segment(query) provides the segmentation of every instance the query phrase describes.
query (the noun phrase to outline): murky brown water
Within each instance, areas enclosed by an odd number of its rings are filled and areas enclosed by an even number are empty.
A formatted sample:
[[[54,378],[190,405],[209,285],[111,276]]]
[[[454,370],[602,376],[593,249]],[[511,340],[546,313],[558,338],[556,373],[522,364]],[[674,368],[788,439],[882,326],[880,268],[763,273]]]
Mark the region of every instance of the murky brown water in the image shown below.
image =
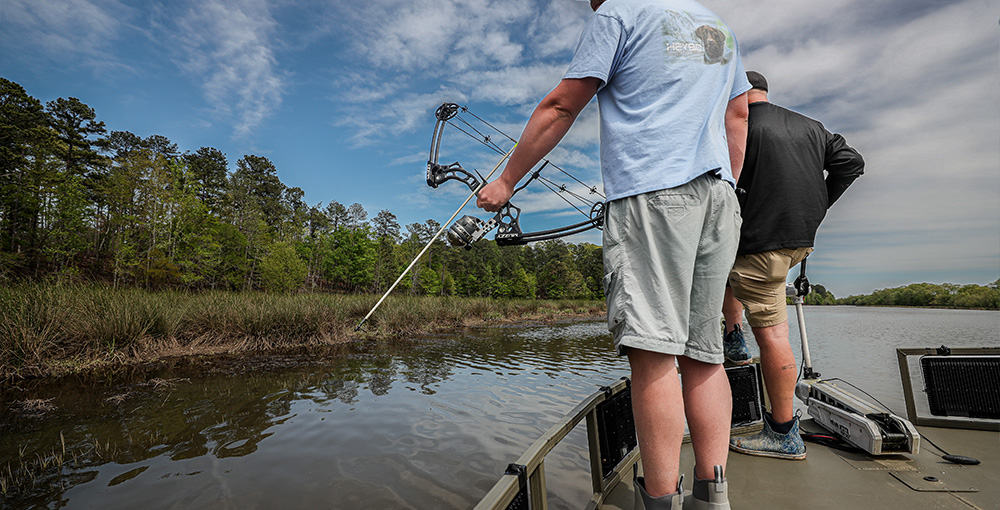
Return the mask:
[[[469,508],[489,489],[506,466],[538,436],[599,386],[627,374],[626,362],[614,356],[602,322],[571,325],[480,330],[444,338],[417,339],[406,345],[372,343],[344,347],[321,355],[266,357],[267,364],[252,360],[164,367],[154,372],[107,381],[71,379],[6,392],[0,402],[0,480],[5,480],[0,508]],[[828,307],[807,308],[808,328],[814,362],[825,376],[840,376],[864,387],[891,406],[902,409],[894,346],[1000,345],[1000,313],[988,312]],[[546,460],[551,508],[578,508],[589,498],[585,431],[580,427]],[[13,404],[28,399],[48,400],[54,410],[34,414]]]

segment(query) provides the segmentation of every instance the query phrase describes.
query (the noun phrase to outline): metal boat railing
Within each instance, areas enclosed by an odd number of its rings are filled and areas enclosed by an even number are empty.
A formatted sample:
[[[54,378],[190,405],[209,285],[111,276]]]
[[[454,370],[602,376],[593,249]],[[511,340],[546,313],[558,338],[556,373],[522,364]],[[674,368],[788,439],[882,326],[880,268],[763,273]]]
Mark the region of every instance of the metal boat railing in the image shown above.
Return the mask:
[[[506,472],[476,506],[476,510],[545,510],[547,505],[544,459],[546,455],[582,421],[586,420],[592,488],[592,496],[586,507],[590,510],[598,508],[614,488],[628,476],[635,473],[640,456],[635,436],[634,421],[632,414],[630,381],[625,377],[609,386],[605,386],[584,400],[541,436],[513,463],[508,466]],[[761,427],[760,407],[764,397],[760,374],[756,367],[742,366],[727,369],[731,384],[743,389],[738,398],[734,392],[734,399],[757,406],[757,413],[734,412],[735,426],[730,430],[734,434],[744,434],[758,431]],[[684,442],[689,441],[689,436],[685,435]],[[745,372],[751,370],[750,378]]]
[[[508,470],[476,506],[476,510],[529,508],[534,510],[547,509],[544,462],[545,456],[582,421],[586,419],[593,493],[587,508],[592,510],[602,503],[610,490],[629,474],[639,459],[639,451],[634,441],[634,429],[632,425],[630,398],[630,381],[624,378],[592,394],[579,404],[559,423],[553,426],[533,443]],[[623,452],[602,452],[602,441],[608,445],[608,438],[601,435],[612,433],[600,424],[603,404],[614,401],[628,401],[627,427],[632,429],[632,448]],[[606,475],[605,467],[609,458],[614,459],[620,457]]]

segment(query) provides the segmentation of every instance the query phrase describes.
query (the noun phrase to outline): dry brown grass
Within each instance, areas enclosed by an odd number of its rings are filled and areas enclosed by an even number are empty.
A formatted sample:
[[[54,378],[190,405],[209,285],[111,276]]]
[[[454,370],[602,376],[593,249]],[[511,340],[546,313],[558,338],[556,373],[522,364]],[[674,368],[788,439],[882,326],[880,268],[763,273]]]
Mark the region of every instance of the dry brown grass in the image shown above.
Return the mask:
[[[358,334],[352,330],[379,297],[368,295],[242,293],[215,291],[211,292],[151,291],[80,285],[66,286],[32,284],[0,288],[0,379],[12,380],[49,375],[58,375],[173,356],[240,353],[344,343],[360,339],[398,339],[471,326],[598,315],[604,312],[603,302],[592,301],[501,300],[478,298],[390,296]]]
[[[42,416],[55,410],[56,406],[52,402],[53,398],[47,399],[31,399],[13,402],[10,406],[10,410],[18,414],[25,416]]]

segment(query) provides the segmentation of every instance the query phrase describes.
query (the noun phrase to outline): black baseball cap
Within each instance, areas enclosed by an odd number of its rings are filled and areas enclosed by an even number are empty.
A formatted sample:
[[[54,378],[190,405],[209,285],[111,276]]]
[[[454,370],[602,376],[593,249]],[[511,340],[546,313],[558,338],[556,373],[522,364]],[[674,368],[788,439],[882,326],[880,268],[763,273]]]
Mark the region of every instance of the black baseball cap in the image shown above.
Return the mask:
[[[754,71],[747,71],[746,74],[750,84],[751,84],[752,88],[762,90],[766,92],[768,91],[768,86],[767,82],[765,78],[761,73]]]

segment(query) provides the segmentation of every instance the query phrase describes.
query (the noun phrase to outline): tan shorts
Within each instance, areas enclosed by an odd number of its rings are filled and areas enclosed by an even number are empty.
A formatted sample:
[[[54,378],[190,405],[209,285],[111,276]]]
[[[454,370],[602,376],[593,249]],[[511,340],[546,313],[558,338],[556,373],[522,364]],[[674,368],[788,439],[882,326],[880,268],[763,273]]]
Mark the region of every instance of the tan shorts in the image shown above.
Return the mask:
[[[795,248],[793,249],[781,249],[759,253],[737,256],[728,280],[734,295],[743,305],[746,311],[747,319],[751,327],[767,327],[777,325],[787,321],[785,284],[789,270],[804,259],[814,248]]]

